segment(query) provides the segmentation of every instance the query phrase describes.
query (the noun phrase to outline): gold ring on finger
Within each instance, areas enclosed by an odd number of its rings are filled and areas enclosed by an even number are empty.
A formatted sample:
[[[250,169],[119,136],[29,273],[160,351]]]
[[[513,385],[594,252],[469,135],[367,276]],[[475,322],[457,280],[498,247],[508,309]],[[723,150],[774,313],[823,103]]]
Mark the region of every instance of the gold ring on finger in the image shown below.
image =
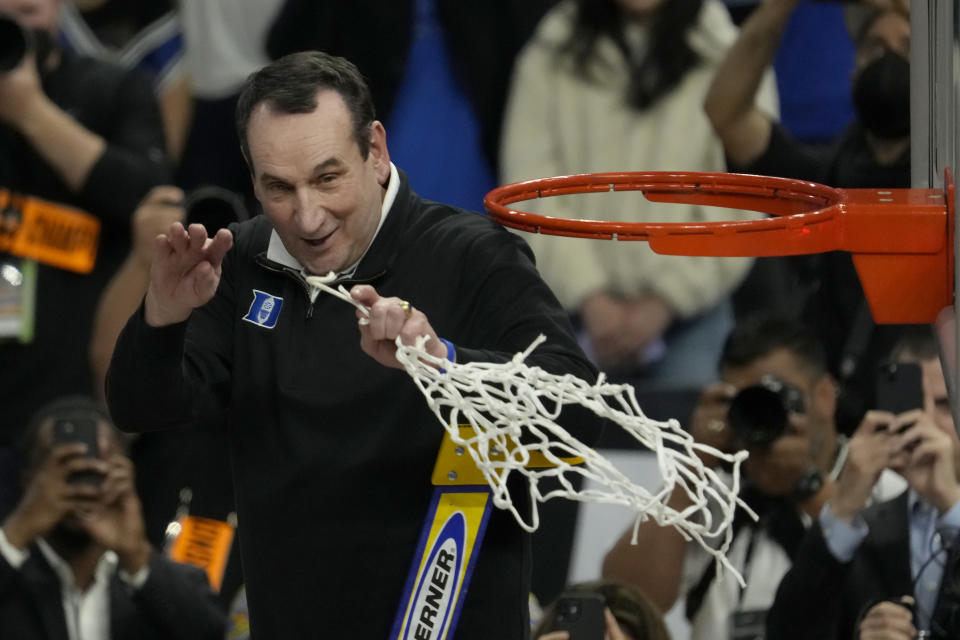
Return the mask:
[[[401,299],[398,304],[403,311],[406,319],[408,319],[412,316],[413,309],[412,305],[408,301]]]

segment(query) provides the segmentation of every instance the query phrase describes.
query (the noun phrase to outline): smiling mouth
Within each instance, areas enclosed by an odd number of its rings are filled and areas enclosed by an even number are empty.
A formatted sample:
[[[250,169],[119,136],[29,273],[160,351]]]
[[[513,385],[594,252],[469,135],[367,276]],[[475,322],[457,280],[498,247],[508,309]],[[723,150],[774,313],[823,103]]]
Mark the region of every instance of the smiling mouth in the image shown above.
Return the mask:
[[[331,232],[320,238],[313,239],[309,238],[300,238],[304,243],[310,247],[316,249],[323,248],[328,242],[331,237],[335,234],[337,230],[331,231]]]

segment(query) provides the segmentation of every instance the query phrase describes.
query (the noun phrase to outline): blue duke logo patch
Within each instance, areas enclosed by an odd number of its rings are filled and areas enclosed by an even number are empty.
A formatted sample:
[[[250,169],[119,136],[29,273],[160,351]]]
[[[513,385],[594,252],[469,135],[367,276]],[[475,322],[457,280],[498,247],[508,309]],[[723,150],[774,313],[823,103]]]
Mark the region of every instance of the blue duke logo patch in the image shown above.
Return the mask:
[[[259,290],[253,289],[254,298],[248,311],[242,319],[251,323],[265,328],[272,329],[276,326],[283,303],[283,298],[275,296]]]

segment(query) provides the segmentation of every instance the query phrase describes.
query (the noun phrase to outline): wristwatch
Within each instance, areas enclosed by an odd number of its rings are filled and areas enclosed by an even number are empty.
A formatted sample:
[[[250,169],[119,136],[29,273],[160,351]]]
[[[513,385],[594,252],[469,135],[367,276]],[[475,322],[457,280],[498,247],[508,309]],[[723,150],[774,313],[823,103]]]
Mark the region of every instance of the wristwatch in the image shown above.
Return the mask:
[[[797,481],[793,491],[793,497],[798,501],[803,501],[815,495],[820,491],[824,484],[824,473],[818,468],[814,467],[810,467],[803,473]]]

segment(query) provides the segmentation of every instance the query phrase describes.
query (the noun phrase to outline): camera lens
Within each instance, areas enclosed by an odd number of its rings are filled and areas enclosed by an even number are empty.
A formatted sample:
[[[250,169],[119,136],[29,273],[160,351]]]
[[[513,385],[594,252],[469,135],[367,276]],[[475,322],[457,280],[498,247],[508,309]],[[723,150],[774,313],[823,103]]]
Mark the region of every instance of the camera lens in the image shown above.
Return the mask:
[[[557,613],[557,620],[561,622],[571,622],[576,620],[579,618],[580,610],[580,606],[578,603],[569,601],[563,601]]]
[[[769,445],[783,434],[787,427],[790,413],[803,413],[805,409],[804,405],[803,394],[799,389],[786,384],[772,376],[764,376],[758,384],[744,388],[733,398],[728,413],[728,420],[734,432],[746,447],[761,447]]]
[[[7,72],[18,66],[28,50],[28,40],[25,32],[16,22],[6,16],[0,15],[0,72]]]
[[[785,430],[788,415],[778,394],[762,386],[752,386],[744,389],[734,397],[728,412],[728,419],[735,433],[746,446],[762,446],[770,444]]]
[[[203,224],[207,231],[212,234],[234,222],[243,221],[250,217],[241,197],[232,191],[213,185],[207,185],[192,191],[185,200],[184,206],[187,224],[198,223]]]

